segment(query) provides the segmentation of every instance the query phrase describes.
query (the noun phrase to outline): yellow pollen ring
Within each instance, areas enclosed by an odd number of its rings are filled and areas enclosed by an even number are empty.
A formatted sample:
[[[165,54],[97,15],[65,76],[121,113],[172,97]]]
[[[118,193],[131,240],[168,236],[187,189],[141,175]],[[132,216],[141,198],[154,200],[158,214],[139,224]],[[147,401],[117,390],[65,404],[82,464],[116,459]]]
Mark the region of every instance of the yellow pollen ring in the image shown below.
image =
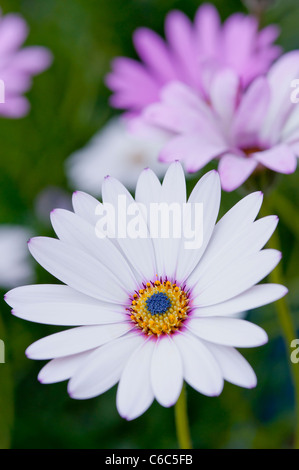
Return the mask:
[[[185,291],[180,288],[177,284],[173,284],[169,281],[160,282],[158,279],[153,283],[147,283],[144,288],[139,290],[139,294],[133,294],[131,307],[129,308],[131,320],[147,335],[154,335],[159,336],[162,334],[171,334],[179,330],[183,322],[188,317],[189,303],[189,298]],[[153,314],[148,310],[146,302],[152,295],[158,293],[162,293],[166,294],[170,302],[170,306],[166,312],[162,314]]]

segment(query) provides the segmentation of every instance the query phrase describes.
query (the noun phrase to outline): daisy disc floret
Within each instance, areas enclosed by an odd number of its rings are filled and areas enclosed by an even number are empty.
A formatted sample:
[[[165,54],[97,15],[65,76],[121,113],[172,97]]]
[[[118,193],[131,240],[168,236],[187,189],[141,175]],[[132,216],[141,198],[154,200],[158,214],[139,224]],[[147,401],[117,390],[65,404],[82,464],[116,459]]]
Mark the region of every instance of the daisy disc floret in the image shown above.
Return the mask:
[[[267,335],[262,328],[235,316],[240,313],[273,302],[287,293],[286,287],[274,284],[258,284],[279,262],[281,255],[277,250],[262,249],[277,226],[277,216],[271,216],[256,220],[262,201],[262,193],[254,193],[241,200],[217,222],[221,193],[218,173],[213,171],[201,177],[187,201],[184,171],[178,161],[168,168],[162,184],[151,170],[145,169],[139,177],[134,199],[120,182],[110,176],[105,179],[102,190],[103,204],[83,192],[76,192],[73,197],[74,212],[57,209],[51,213],[51,220],[58,239],[39,237],[30,240],[28,248],[37,261],[63,284],[25,286],[11,290],[4,296],[14,315],[35,322],[75,327],[40,339],[28,347],[26,354],[30,359],[50,360],[41,370],[38,378],[43,384],[68,380],[68,393],[75,399],[87,399],[101,394],[118,383],[117,396],[117,408],[121,416],[129,420],[136,418],[146,411],[155,398],[162,406],[169,407],[176,403],[184,381],[201,393],[210,396],[217,396],[221,393],[225,380],[242,387],[250,388],[256,385],[257,380],[253,369],[236,348],[261,346],[267,342]],[[197,245],[185,244],[188,232],[182,232],[182,236],[153,236],[152,218],[145,218],[153,204],[161,203],[187,209],[199,203],[203,206],[203,216],[199,224],[194,212],[190,220],[194,236],[202,241]],[[119,222],[122,236],[99,236],[98,214],[105,204],[113,208],[115,219]],[[141,206],[137,225],[135,212],[126,211],[132,218],[128,222],[118,205],[119,197],[126,200],[129,208]],[[132,224],[137,227],[143,222],[146,228],[141,237],[133,234]],[[184,229],[188,220],[184,215],[180,221]],[[165,213],[159,223],[165,221]]]
[[[153,335],[157,337],[164,334],[171,334],[179,331],[188,315],[188,311],[190,308],[188,294],[182,288],[167,280],[163,281],[161,279],[154,282],[149,282],[141,289],[133,295],[132,305],[129,309],[131,314],[130,317],[146,335]]]

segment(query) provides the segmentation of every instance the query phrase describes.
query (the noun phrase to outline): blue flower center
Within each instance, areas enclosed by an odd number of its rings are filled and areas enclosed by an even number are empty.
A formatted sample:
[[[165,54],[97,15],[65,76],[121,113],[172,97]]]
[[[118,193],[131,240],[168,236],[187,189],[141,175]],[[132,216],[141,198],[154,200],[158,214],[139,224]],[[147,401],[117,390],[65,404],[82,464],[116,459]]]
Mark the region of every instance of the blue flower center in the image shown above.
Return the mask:
[[[146,305],[149,312],[153,315],[166,313],[167,311],[171,306],[171,302],[169,298],[165,293],[160,292],[154,294],[146,300]]]

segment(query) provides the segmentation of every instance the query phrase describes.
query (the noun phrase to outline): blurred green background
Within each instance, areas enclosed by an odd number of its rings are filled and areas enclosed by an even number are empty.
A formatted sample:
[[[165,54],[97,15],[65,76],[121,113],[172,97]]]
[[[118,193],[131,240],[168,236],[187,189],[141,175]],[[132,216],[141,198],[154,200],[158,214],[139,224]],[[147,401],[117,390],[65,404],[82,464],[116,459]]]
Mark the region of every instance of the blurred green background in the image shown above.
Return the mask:
[[[112,58],[117,55],[135,56],[131,38],[135,28],[142,25],[150,27],[162,34],[165,15],[170,9],[179,8],[193,18],[200,3],[195,0],[21,0],[1,0],[3,13],[20,12],[31,28],[27,44],[46,46],[54,53],[54,63],[50,69],[34,79],[33,89],[27,94],[33,108],[26,118],[18,120],[0,119],[0,223],[25,224],[36,235],[54,235],[49,225],[38,217],[36,210],[36,198],[45,187],[59,187],[70,193],[64,170],[65,159],[75,150],[82,147],[109,118],[118,113],[108,107],[109,91],[102,82]],[[55,327],[35,324],[12,317],[8,306],[1,300],[0,338],[4,340],[6,348],[6,364],[0,364],[0,448],[163,448],[177,448],[173,409],[164,409],[156,403],[142,416],[133,422],[127,422],[118,416],[115,404],[116,387],[99,397],[84,401],[71,400],[66,393],[66,383],[42,385],[36,379],[39,370],[45,362],[28,360],[24,354],[26,347],[39,338],[59,330]],[[290,350],[285,348],[274,305],[270,305],[248,313],[250,319],[265,328],[269,335],[270,342],[262,348],[242,351],[257,372],[258,386],[253,390],[245,390],[226,383],[220,398],[206,398],[188,387],[188,406],[194,448],[286,448],[292,446],[295,422],[293,388],[289,370],[290,362]],[[284,274],[290,291],[288,298],[297,328],[299,304],[299,220],[296,208],[299,202],[299,177],[298,172],[279,179],[273,197],[280,220],[279,230],[282,240]],[[297,0],[283,0],[275,4],[263,17],[263,24],[278,23],[282,31],[278,42],[286,51],[299,47],[299,5]],[[247,11],[239,0],[214,1],[223,19],[236,11]],[[221,212],[225,211],[242,196],[236,192],[232,194],[223,193]],[[37,283],[58,282],[35,264]],[[189,190],[194,185],[195,179],[189,181]]]

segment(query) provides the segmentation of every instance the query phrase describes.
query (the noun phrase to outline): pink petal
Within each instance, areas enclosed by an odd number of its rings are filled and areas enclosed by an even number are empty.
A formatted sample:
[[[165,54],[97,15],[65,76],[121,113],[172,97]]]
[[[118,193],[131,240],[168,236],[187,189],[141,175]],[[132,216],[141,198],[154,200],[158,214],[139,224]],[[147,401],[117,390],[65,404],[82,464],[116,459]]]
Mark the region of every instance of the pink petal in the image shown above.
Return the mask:
[[[179,11],[172,11],[167,16],[165,26],[166,36],[174,57],[177,64],[177,77],[189,85],[198,88],[199,84],[198,64],[196,59],[198,52],[196,51],[194,37],[193,25],[186,15]]]
[[[23,93],[30,89],[31,85],[32,85],[32,81],[31,77],[27,74],[21,73],[11,68],[6,68],[5,70],[1,71],[0,76],[4,83],[5,87],[5,92],[6,96],[11,95],[11,96]]]
[[[50,66],[53,59],[52,54],[46,48],[37,46],[33,46],[31,47],[27,47],[17,52],[13,58],[10,64],[13,68],[20,72],[33,75],[38,74],[45,70]]]
[[[278,142],[281,131],[294,106],[290,98],[291,92],[292,91],[291,84],[293,79],[298,78],[299,72],[299,51],[292,51],[292,52],[285,54],[274,64],[270,70],[267,78],[271,89],[271,100],[266,118],[263,125],[262,134],[263,139],[273,144]]]
[[[234,68],[241,75],[248,59],[253,52],[255,38],[257,31],[257,20],[253,17],[246,16],[238,13],[229,17],[226,21],[223,27],[223,45],[225,60],[226,63]]]
[[[139,110],[145,106],[159,99],[159,91],[160,87],[155,79],[145,67],[137,61],[120,57],[113,60],[113,72],[106,77],[106,85],[117,93],[110,99],[112,106],[119,108],[131,108]]]
[[[253,82],[243,96],[242,100],[235,115],[231,131],[235,145],[242,148],[247,148],[259,145],[259,133],[267,111],[269,106],[270,98],[270,88],[267,79],[263,77],[259,77]]]
[[[219,173],[221,181],[222,188],[226,191],[232,191],[239,187],[247,179],[257,166],[257,163],[254,159],[238,156],[231,154],[227,154],[221,158],[218,168]]]
[[[296,168],[297,164],[297,160],[291,148],[285,144],[281,144],[274,147],[270,149],[265,151],[252,154],[252,157],[257,161],[261,163],[268,168],[274,171],[281,172],[279,173],[289,174],[294,172]]]
[[[266,47],[270,45],[276,40],[280,33],[280,28],[276,25],[269,25],[261,30],[258,35],[257,40],[257,46],[261,48]]]
[[[230,122],[235,112],[237,105],[237,101],[239,93],[240,81],[238,76],[233,70],[229,69],[224,69],[218,73],[211,84],[210,95],[211,104],[213,108],[217,113],[223,122],[228,126],[230,125]]]
[[[17,15],[13,14],[8,14],[0,19],[0,55],[9,54],[19,48],[23,43],[27,37],[28,33],[28,28],[26,23],[24,19]]]
[[[202,100],[200,95],[190,87],[178,81],[174,81],[162,88],[160,95],[162,101],[170,105],[175,106],[182,108],[193,109],[208,116],[212,115],[210,108],[204,100]]]
[[[193,134],[189,135],[177,136],[170,140],[163,149],[160,155],[160,160],[164,162],[171,162],[177,160],[183,160],[185,167],[188,172],[194,172],[202,168],[211,160],[224,151],[224,147],[213,142],[213,139],[206,141],[198,134]]]
[[[181,132],[192,133],[200,131],[204,134],[209,135],[209,139],[217,141],[222,140],[220,131],[218,129],[218,124],[211,110],[206,103],[202,100],[187,86],[179,82],[173,82],[164,87],[161,92],[161,102],[153,104],[147,107],[143,115],[146,120],[151,124],[163,127],[174,132]]]
[[[158,78],[161,85],[169,81],[177,78],[177,75],[175,67],[169,51],[163,40],[154,32],[147,28],[138,28],[134,34],[133,39],[135,47],[140,57],[154,74],[156,78]]]
[[[0,103],[0,115],[2,115],[9,118],[19,118],[23,117],[28,113],[30,109],[30,105],[27,99],[23,97],[13,96],[5,97],[5,103]]]
[[[199,52],[203,58],[212,57],[217,57],[219,50],[220,30],[221,26],[219,15],[217,9],[213,5],[209,4],[203,4],[198,10],[195,17],[194,21],[197,39],[196,44]]]

